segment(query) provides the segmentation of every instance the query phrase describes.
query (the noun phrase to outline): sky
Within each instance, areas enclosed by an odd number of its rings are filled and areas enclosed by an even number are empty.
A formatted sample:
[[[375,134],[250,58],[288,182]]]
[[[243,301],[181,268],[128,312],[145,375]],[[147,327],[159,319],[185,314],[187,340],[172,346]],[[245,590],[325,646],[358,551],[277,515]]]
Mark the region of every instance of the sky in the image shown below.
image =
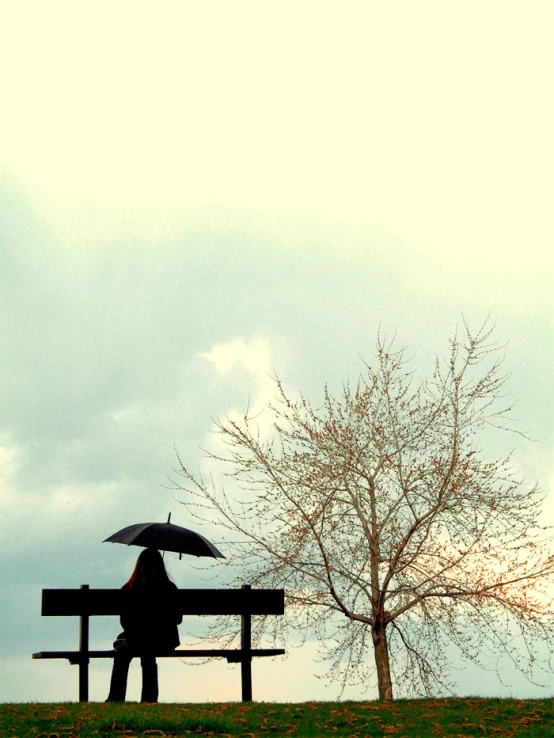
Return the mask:
[[[77,699],[77,671],[65,662],[30,660],[33,651],[77,648],[78,623],[64,618],[40,618],[41,588],[118,587],[128,578],[139,550],[101,542],[129,523],[165,520],[193,528],[181,495],[170,488],[167,476],[176,465],[175,447],[191,467],[203,463],[200,447],[210,443],[212,422],[251,405],[262,408],[271,396],[270,373],[275,370],[290,390],[318,399],[325,382],[336,388],[370,361],[379,325],[412,349],[417,367],[427,371],[464,316],[476,327],[489,315],[506,356],[510,392],[531,441],[509,439],[522,475],[540,484],[546,496],[543,522],[554,524],[552,337],[554,114],[551,99],[553,4],[548,0],[465,2],[263,2],[19,1],[0,0],[0,533],[2,602],[0,606],[0,701],[60,701]],[[288,658],[254,663],[254,699],[281,701],[336,699],[338,688],[323,681],[315,643],[287,644]],[[162,701],[240,700],[240,672],[223,661],[197,667],[165,661],[159,669]],[[459,694],[544,696],[553,686],[534,687],[502,665],[502,677],[470,668],[453,655]],[[167,555],[168,569],[179,587],[218,586],[226,571]],[[119,630],[116,620],[105,618],[91,624],[92,647],[107,648]],[[110,662],[92,662],[91,700],[106,699]],[[375,684],[345,692],[352,699],[376,698]],[[140,668],[132,669],[128,698],[138,699]],[[197,624],[183,623],[180,639],[187,644]]]

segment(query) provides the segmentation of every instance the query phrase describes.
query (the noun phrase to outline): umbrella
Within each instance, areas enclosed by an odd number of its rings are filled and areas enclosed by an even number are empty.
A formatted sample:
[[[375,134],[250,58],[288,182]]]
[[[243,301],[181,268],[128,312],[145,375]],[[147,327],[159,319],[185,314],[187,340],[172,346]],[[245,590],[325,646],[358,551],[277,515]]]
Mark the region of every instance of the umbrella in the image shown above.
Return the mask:
[[[160,550],[176,552],[180,554],[188,554],[201,557],[226,558],[211,542],[201,535],[193,531],[170,523],[171,512],[166,523],[141,523],[132,525],[122,529],[107,538],[104,542],[116,542],[131,545],[156,548]]]

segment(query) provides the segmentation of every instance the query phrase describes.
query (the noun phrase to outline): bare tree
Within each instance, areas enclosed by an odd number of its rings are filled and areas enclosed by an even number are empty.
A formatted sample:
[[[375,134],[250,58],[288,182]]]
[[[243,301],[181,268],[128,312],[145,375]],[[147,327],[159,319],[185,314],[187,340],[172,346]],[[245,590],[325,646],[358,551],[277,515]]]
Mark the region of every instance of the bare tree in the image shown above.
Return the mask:
[[[404,352],[379,335],[375,369],[368,365],[355,387],[346,385],[337,399],[326,387],[322,406],[314,408],[306,397],[291,398],[276,377],[277,400],[270,407],[269,433],[248,410],[240,420],[229,419],[216,423],[225,451],[208,454],[213,462],[225,462],[232,490],[190,472],[179,457],[177,486],[191,495],[185,504],[195,506],[197,516],[224,525],[242,540],[234,545],[233,558],[258,586],[284,587],[294,623],[313,630],[325,645],[332,679],[369,678],[367,652],[372,646],[380,700],[393,698],[393,680],[403,694],[435,694],[451,688],[446,647],[454,643],[466,657],[486,668],[491,658],[506,654],[532,682],[540,669],[551,671],[553,559],[549,529],[538,524],[542,498],[539,489],[519,479],[510,456],[488,459],[477,442],[483,432],[511,430],[511,408],[505,399],[499,347],[489,342],[492,330],[486,323],[475,334],[467,327],[451,340],[447,362],[436,361],[431,379],[417,379]]]

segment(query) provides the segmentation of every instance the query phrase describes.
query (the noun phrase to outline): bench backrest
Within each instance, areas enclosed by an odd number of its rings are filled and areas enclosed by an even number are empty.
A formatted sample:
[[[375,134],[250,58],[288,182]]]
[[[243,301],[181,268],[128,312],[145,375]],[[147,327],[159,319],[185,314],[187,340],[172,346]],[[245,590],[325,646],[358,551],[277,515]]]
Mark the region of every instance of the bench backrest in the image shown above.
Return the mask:
[[[183,615],[284,615],[284,590],[244,589],[179,589],[171,596],[177,610]],[[119,615],[125,610],[139,606],[141,602],[152,601],[152,595],[143,592],[117,589],[89,589],[85,587],[79,589],[46,589],[42,591],[42,616],[86,616]]]

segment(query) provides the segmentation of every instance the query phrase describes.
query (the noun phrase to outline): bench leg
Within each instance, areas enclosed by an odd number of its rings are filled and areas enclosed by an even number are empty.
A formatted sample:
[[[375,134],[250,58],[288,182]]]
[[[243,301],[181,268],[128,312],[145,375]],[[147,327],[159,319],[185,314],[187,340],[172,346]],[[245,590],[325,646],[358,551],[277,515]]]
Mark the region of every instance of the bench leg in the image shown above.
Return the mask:
[[[245,656],[241,662],[241,672],[242,694],[242,701],[247,702],[252,701],[252,659]]]
[[[242,701],[252,701],[252,668],[251,645],[251,615],[249,613],[241,615],[241,648],[242,652],[241,667],[241,677]],[[252,585],[243,585],[241,589],[250,589]]]
[[[89,663],[88,659],[86,660],[81,660],[79,663],[79,702],[88,702],[89,680]]]
[[[88,702],[89,682],[89,659],[81,656],[79,663],[79,702]],[[80,615],[80,622],[79,649],[81,653],[88,653],[89,649],[89,615]],[[81,589],[89,590],[89,585],[82,585]]]

